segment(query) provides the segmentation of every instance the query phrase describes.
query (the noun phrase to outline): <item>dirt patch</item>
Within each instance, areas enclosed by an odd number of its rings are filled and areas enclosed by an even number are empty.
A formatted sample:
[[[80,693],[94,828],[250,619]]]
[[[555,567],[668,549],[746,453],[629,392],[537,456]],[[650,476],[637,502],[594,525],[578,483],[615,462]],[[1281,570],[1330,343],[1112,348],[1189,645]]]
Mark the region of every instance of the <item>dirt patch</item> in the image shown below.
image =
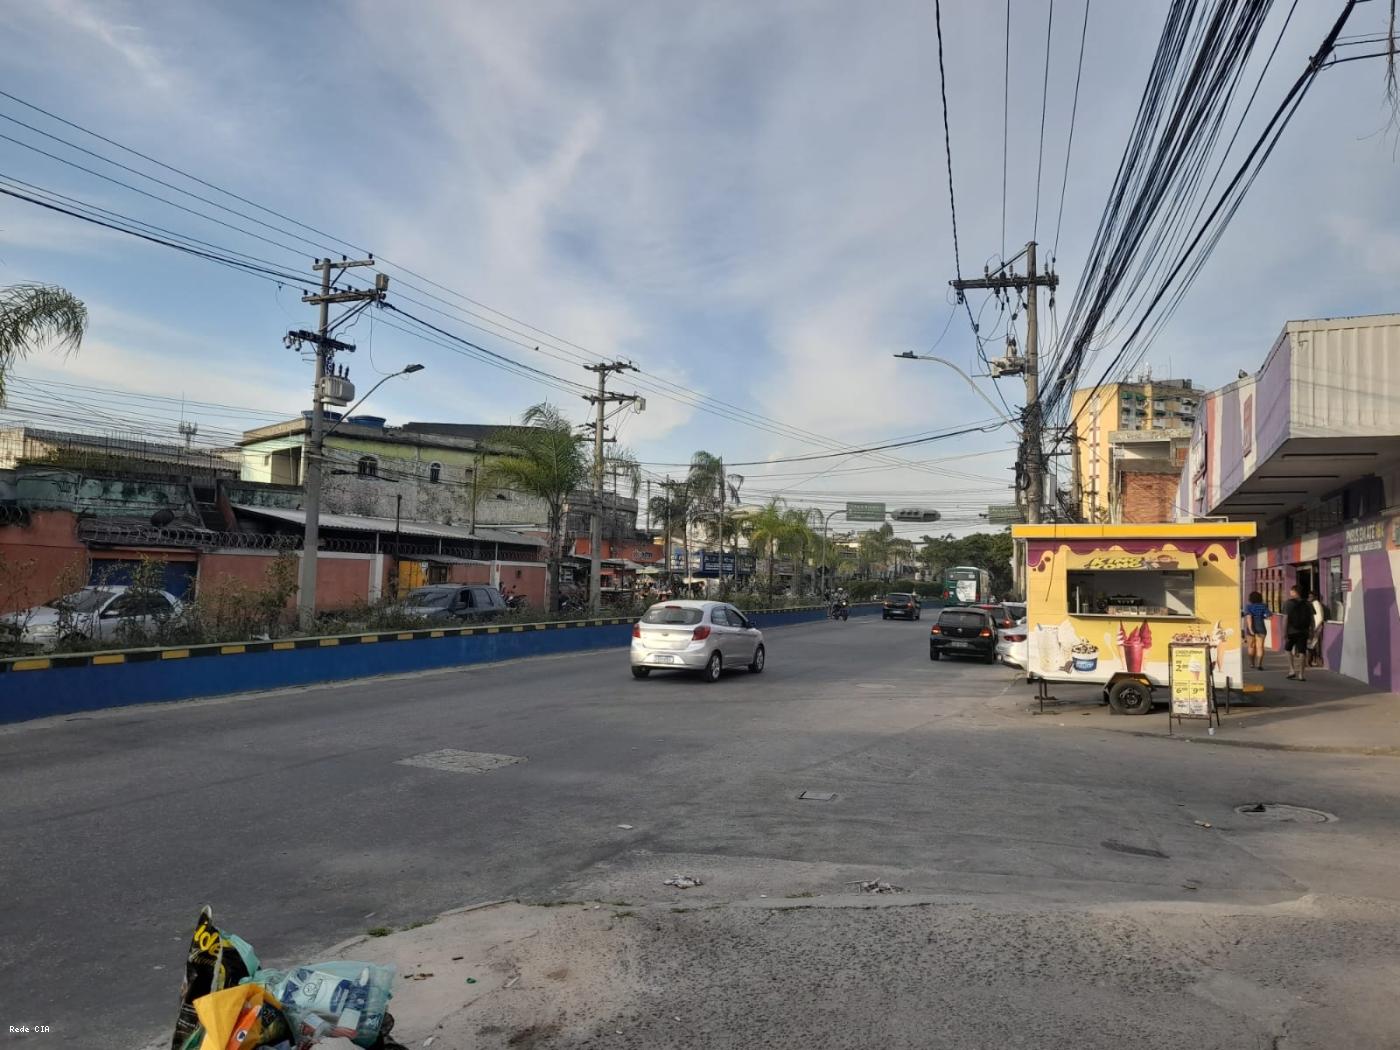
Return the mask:
[[[507,1046],[518,1047],[524,1050],[539,1046],[542,1042],[551,1039],[559,1033],[561,1027],[556,1024],[545,1024],[541,1025],[532,1025],[518,1030],[510,1036],[507,1042]]]

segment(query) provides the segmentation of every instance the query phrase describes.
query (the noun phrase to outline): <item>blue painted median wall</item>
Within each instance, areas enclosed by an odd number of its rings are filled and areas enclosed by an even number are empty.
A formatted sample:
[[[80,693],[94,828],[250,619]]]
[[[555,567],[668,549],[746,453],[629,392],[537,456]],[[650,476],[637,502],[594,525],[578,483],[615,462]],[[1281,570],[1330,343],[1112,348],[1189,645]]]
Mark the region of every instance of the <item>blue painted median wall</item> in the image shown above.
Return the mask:
[[[0,724],[136,704],[240,693],[569,652],[629,646],[632,618],[569,623],[373,633],[271,642],[191,646],[0,661]],[[762,630],[820,620],[826,615],[822,608],[751,613]],[[853,616],[873,613],[878,605],[853,608]]]

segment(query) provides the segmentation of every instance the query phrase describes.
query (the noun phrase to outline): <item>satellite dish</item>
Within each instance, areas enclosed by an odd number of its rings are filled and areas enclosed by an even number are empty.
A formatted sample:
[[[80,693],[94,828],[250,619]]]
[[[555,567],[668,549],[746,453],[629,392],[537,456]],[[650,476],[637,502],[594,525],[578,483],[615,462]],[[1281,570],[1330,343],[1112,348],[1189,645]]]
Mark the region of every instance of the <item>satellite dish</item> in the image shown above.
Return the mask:
[[[163,527],[170,524],[174,521],[175,515],[173,511],[168,508],[162,508],[153,513],[150,519],[150,523],[154,526],[159,527]]]

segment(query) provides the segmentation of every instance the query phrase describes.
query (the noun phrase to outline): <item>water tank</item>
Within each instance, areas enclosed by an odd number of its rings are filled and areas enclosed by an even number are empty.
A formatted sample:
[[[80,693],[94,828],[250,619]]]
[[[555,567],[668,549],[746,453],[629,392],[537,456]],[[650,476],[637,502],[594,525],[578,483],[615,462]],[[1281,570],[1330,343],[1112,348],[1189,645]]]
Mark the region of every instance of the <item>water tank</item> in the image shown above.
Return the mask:
[[[386,418],[372,415],[355,415],[347,418],[346,422],[353,425],[383,429],[386,424]]]

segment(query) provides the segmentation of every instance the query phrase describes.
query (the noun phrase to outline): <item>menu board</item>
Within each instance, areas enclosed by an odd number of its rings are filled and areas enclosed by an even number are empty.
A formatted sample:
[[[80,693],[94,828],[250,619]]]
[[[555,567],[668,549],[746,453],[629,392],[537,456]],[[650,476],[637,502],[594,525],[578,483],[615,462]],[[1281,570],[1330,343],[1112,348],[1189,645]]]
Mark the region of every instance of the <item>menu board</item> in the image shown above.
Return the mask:
[[[1212,675],[1211,648],[1209,644],[1173,643],[1169,647],[1169,691],[1172,716],[1210,719],[1211,715],[1211,679]]]

